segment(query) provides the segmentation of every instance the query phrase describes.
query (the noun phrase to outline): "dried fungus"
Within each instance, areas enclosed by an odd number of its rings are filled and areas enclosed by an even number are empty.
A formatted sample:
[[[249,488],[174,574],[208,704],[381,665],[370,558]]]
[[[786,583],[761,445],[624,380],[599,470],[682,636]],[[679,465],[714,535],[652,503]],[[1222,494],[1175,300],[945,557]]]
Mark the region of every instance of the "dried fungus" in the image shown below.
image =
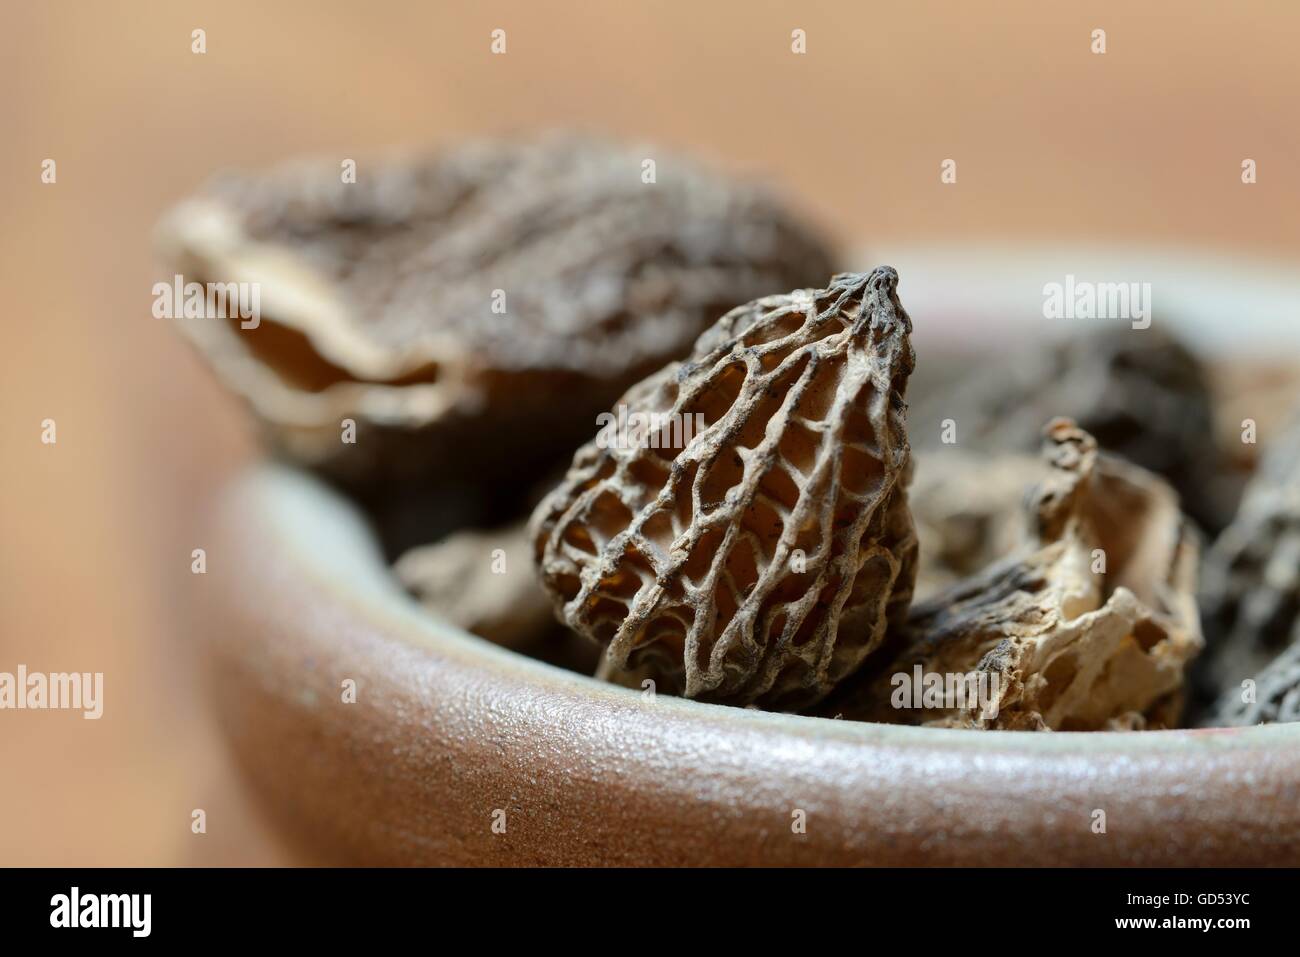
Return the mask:
[[[815,703],[854,670],[906,613],[916,570],[916,540],[905,494],[909,461],[902,400],[913,363],[909,319],[896,297],[897,273],[885,266],[867,274],[838,274],[827,288],[762,298],[729,312],[699,339],[688,361],[672,364],[629,390],[619,407],[645,426],[638,435],[603,434],[579,450],[563,483],[535,510],[531,525],[539,571],[563,622],[607,648],[605,671],[651,675],[660,689],[707,701],[789,710]]]
[[[258,323],[199,319],[181,322],[226,385],[248,400],[284,453],[349,485],[424,479],[458,470],[479,480],[511,479],[535,462],[560,459],[587,436],[588,424],[630,385],[687,350],[698,334],[738,301],[822,279],[832,268],[826,246],[762,189],[701,170],[675,156],[576,137],[552,136],[530,143],[479,143],[433,156],[360,165],[352,182],[344,182],[337,160],[291,164],[264,174],[226,175],[172,211],[158,230],[162,257],[189,282],[258,284],[262,314]],[[643,156],[657,157],[656,183],[642,182]],[[356,442],[339,441],[344,419],[356,422]]]
[[[1014,351],[1003,358],[982,362],[947,388],[933,391],[909,413],[914,444],[921,449],[940,443],[943,421],[954,419],[961,447],[987,452],[1035,450],[1043,423],[1056,416],[1068,416],[1095,438],[1102,448],[1167,478],[1181,495],[1185,510],[1211,531],[1224,527],[1235,506],[1233,486],[1224,487],[1222,472],[1228,467],[1217,441],[1210,378],[1197,357],[1157,324],[1145,329],[1110,328]]]
[[[1201,599],[1208,644],[1206,655],[1195,671],[1201,692],[1214,698],[1260,671],[1289,644],[1300,619],[1300,417],[1296,418],[1279,436],[1268,442],[1256,473],[1247,488],[1237,516],[1212,544],[1203,562]]]
[[[1298,628],[1286,650],[1249,680],[1251,684],[1248,689],[1245,678],[1239,686],[1225,689],[1205,725],[1237,727],[1265,723],[1280,723],[1300,721],[1300,628]]]
[[[442,619],[503,646],[519,649],[533,644],[553,629],[551,602],[533,574],[531,546],[523,523],[498,530],[468,530],[457,532],[436,543],[418,547],[407,552],[393,565],[397,578],[425,608]]]
[[[1048,426],[1046,450],[1051,472],[1032,494],[1028,510],[1034,540],[1019,552],[912,609],[906,625],[843,691],[823,706],[826,713],[853,719],[986,729],[1093,730],[1172,726],[1178,719],[1185,666],[1201,645],[1194,595],[1197,548],[1194,530],[1181,514],[1175,493],[1161,478],[1117,458],[1100,455],[1091,436],[1063,418]],[[952,692],[916,708],[917,698],[895,694],[918,680]]]
[[[1042,464],[1036,456],[1018,453],[980,454],[949,447],[913,453],[915,476],[909,490],[909,502],[917,529],[919,558],[915,598],[920,601],[972,575],[1015,551],[1026,538],[1025,496],[1027,491],[1042,475]]]

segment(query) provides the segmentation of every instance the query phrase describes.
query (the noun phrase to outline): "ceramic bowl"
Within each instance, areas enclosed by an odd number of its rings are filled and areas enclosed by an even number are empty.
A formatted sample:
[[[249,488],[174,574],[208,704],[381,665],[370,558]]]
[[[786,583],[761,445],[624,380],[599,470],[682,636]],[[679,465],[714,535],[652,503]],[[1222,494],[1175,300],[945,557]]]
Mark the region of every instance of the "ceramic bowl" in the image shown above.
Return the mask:
[[[300,472],[264,465],[232,483],[213,511],[208,574],[196,590],[197,612],[219,717],[247,779],[308,862],[461,865],[1211,865],[1300,864],[1300,724],[1231,729],[1106,733],[969,732],[853,723],[702,704],[615,687],[507,651],[434,619],[398,589],[366,525],[348,503]],[[994,345],[1014,332],[1013,315],[1041,329],[1041,285],[1068,272],[1100,280],[1152,281],[1158,320],[1164,299],[1186,337],[1215,354],[1300,352],[1295,342],[1300,284],[1284,270],[1166,253],[1008,250],[975,260],[939,249],[900,249],[885,257],[903,276],[899,291],[916,325],[918,354],[939,338]]]

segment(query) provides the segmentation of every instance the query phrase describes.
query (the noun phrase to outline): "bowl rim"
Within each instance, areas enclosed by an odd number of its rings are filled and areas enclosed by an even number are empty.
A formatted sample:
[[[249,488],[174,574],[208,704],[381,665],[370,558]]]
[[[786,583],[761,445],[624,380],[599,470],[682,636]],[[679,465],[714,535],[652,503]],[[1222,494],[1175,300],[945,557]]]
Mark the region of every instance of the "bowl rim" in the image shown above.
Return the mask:
[[[1082,328],[1101,328],[1112,322],[1128,329],[1124,319],[1046,319],[1041,312],[1045,282],[1062,283],[1069,274],[1082,281],[1148,285],[1152,326],[1169,329],[1195,351],[1234,360],[1274,360],[1280,348],[1300,355],[1300,276],[1294,258],[1272,253],[1247,254],[1243,251],[1188,244],[1082,242],[991,240],[979,244],[906,240],[878,242],[871,251],[856,250],[853,259],[855,267],[874,262],[893,264],[900,274],[899,292],[914,322],[913,340],[919,347],[965,335],[976,350],[993,351],[1000,341],[1060,337]]]

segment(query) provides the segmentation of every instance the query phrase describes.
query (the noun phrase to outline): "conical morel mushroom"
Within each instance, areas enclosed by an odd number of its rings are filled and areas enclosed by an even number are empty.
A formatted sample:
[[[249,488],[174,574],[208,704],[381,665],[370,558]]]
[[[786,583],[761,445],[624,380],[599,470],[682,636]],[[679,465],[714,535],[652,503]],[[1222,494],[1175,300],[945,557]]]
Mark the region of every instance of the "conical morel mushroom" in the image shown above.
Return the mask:
[[[909,456],[902,399],[914,361],[910,320],[897,299],[895,270],[883,266],[868,274],[838,274],[827,288],[762,298],[731,311],[701,337],[687,361],[670,365],[631,389],[598,437],[579,450],[565,479],[535,510],[531,525],[540,574],[564,623],[606,647],[608,668],[648,675],[664,690],[714,702],[792,710],[818,701],[880,645],[890,624],[900,625],[909,603],[916,567],[916,539],[906,497]]]
[[[1066,419],[1048,425],[1046,451],[1052,471],[1033,493],[1029,507],[1033,541],[1019,552],[911,609],[907,624],[853,682],[823,706],[825,714],[853,719],[970,728],[1032,730],[1094,730],[1173,726],[1178,721],[1186,666],[1202,645],[1194,593],[1198,549],[1194,529],[1180,511],[1176,494],[1160,477],[1120,459],[1098,454],[1093,438]]]

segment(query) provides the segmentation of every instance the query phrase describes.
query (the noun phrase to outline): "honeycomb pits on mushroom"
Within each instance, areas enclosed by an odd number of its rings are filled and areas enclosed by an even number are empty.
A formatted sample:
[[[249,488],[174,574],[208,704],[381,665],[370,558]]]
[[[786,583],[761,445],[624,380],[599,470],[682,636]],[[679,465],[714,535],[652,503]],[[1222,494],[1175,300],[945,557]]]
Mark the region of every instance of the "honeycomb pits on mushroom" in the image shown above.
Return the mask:
[[[916,570],[916,540],[906,494],[910,454],[904,424],[904,393],[914,362],[910,320],[897,298],[897,273],[885,266],[868,273],[838,274],[826,288],[765,297],[734,309],[701,336],[687,360],[671,364],[629,390],[621,404],[669,424],[702,416],[705,428],[682,443],[660,429],[629,443],[592,441],[579,450],[564,481],[536,508],[531,523],[539,571],[563,622],[606,648],[608,670],[637,670],[671,691],[702,700],[791,710],[814,704],[861,664],[906,614]]]

